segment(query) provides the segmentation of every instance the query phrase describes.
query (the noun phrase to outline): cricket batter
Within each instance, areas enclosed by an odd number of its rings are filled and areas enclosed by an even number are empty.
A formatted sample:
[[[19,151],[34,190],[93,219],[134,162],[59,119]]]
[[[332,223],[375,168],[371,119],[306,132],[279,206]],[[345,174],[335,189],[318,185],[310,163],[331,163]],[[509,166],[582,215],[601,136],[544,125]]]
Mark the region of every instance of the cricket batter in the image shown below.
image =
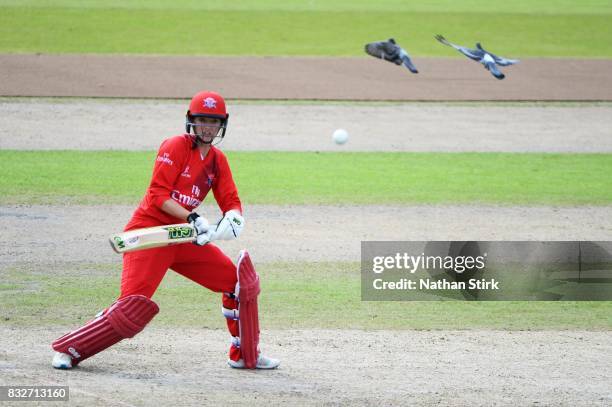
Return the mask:
[[[120,295],[117,301],[84,326],[57,339],[52,346],[56,353],[51,364],[56,368],[68,369],[124,339],[132,337],[144,329],[160,309],[151,299],[167,270],[171,269],[213,291],[222,293],[222,309],[231,337],[228,364],[234,368],[275,369],[281,361],[261,355],[258,346],[259,330],[256,298],[259,293],[259,280],[247,252],[243,251],[237,265],[211,241],[237,239],[244,226],[241,203],[226,156],[213,145],[224,138],[229,117],[224,99],[216,92],[204,91],[193,96],[186,117],[186,133],[169,138],[161,144],[154,166],[152,178],[144,197],[124,230],[129,230],[176,223],[190,222],[197,232],[196,244],[181,244],[124,253]],[[206,219],[194,211],[211,190],[224,216],[216,225],[210,225]]]

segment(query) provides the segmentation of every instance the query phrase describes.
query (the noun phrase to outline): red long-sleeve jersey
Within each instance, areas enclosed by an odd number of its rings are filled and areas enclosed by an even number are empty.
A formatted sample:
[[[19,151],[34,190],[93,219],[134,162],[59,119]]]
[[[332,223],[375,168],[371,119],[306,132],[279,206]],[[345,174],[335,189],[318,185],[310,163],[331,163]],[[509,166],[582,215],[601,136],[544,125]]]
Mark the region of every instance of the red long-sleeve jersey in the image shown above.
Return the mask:
[[[183,134],[165,140],[160,146],[154,167],[151,181],[143,199],[126,226],[124,230],[128,230],[175,223],[185,223],[185,219],[176,218],[161,210],[162,204],[169,198],[173,199],[186,209],[192,211],[199,206],[211,189],[220,209],[224,213],[232,209],[242,210],[241,204],[238,194],[226,156],[218,149],[212,145],[206,156],[202,157],[199,148],[193,148],[192,140],[189,135]]]

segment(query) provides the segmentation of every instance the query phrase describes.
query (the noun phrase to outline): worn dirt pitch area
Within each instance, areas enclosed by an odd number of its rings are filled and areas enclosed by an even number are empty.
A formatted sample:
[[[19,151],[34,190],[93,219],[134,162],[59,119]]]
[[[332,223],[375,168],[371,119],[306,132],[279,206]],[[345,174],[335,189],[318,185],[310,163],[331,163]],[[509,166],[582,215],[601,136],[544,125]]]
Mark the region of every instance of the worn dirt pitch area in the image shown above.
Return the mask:
[[[132,340],[121,343],[70,371],[56,371],[50,367],[48,343],[64,331],[66,327],[29,328],[0,328],[0,384],[45,384],[70,386],[71,404],[85,406],[220,405],[231,403],[257,405],[455,405],[488,406],[494,405],[573,406],[610,405],[612,393],[609,385],[612,348],[608,332],[558,331],[524,332],[478,331],[410,331],[284,330],[263,332],[264,350],[282,358],[283,366],[275,371],[244,372],[231,369],[225,365],[225,353],[228,341],[224,331],[193,329],[172,330],[151,326]]]
[[[228,98],[258,99],[389,100],[587,100],[593,101],[612,100],[612,59],[526,58],[516,65],[502,69],[508,76],[502,81],[496,80],[481,66],[464,58],[418,58],[414,61],[419,67],[419,75],[410,74],[406,69],[368,57],[253,57],[94,55],[80,55],[10,54],[0,56],[0,95],[11,96],[157,97],[174,98],[190,98],[196,89],[215,89]]]
[[[565,104],[437,103],[346,103],[312,102],[291,103],[277,102],[253,103],[229,101],[230,117],[227,136],[220,147],[226,150],[341,151],[540,152],[612,152],[612,103]],[[16,98],[0,98],[0,147],[6,149],[155,150],[163,139],[183,131],[187,100]],[[330,136],[336,128],[346,128],[350,135],[349,142],[341,147],[333,143]]]
[[[252,205],[245,208],[248,226],[239,240],[219,243],[231,258],[236,258],[240,249],[248,247],[256,262],[320,262],[325,261],[360,262],[360,241],[368,240],[607,240],[612,233],[612,207],[499,207],[491,205],[461,205],[453,206],[431,205],[393,206],[368,205],[356,206],[294,206]],[[34,264],[73,262],[116,264],[120,269],[120,259],[109,247],[106,240],[109,234],[121,230],[129,218],[134,208],[128,205],[98,206],[0,206],[0,217],[4,230],[0,235],[0,244],[3,248],[0,258],[0,267],[21,263]],[[202,212],[216,214],[219,210],[206,203]],[[37,230],[40,236],[35,237],[23,232]],[[350,223],[349,219],[361,219]]]

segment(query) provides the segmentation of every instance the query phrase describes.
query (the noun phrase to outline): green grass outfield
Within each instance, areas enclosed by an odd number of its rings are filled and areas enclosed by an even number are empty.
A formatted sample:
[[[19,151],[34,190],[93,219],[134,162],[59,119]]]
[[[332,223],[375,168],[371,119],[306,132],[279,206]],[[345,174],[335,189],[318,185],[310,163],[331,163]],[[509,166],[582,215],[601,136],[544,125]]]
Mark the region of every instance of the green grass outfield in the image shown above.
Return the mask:
[[[460,301],[418,302],[361,302],[360,283],[359,263],[323,263],[275,263],[258,265],[258,271],[262,278],[262,294],[260,301],[263,327],[281,329],[320,328],[343,329],[532,329],[571,329],[612,330],[612,302],[464,302]],[[3,324],[23,326],[66,325],[76,326],[92,318],[94,314],[110,304],[118,294],[121,266],[119,257],[116,264],[14,265],[3,269],[0,287],[0,320]],[[201,327],[225,329],[225,321],[220,312],[220,294],[213,293],[173,272],[169,271],[153,299],[160,307],[161,311],[154,321],[155,326]]]
[[[612,2],[593,0],[571,2],[566,0],[493,2],[484,0],[423,2],[394,0],[381,2],[337,0],[295,1],[272,0],[268,1],[204,2],[194,1],[88,1],[66,0],[50,1],[0,1],[0,53],[84,53],[135,54],[363,56],[363,43],[394,36],[413,56],[459,56],[455,51],[436,42],[432,36],[440,32],[453,42],[470,46],[479,40],[485,46],[507,57],[552,56],[571,57],[612,57],[612,34],[611,30]]]
[[[540,205],[608,205],[612,203],[612,190],[610,179],[612,172],[612,154],[466,153],[336,153],[296,152],[228,152],[228,157],[243,201],[252,204],[461,204],[474,203]],[[85,204],[125,203],[133,204],[140,200],[148,184],[156,153],[116,151],[23,151],[1,150],[0,204],[62,204],[67,202]]]

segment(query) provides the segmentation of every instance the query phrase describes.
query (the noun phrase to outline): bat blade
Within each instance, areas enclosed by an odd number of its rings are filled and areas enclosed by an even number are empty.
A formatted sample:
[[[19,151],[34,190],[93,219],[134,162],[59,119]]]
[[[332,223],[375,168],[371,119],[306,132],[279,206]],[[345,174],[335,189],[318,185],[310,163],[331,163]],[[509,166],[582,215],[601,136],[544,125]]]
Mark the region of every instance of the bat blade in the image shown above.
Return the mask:
[[[192,242],[196,240],[196,233],[193,227],[187,222],[182,224],[177,224],[158,226],[147,228],[132,230],[111,235],[109,238],[110,245],[116,253],[123,253],[133,251],[182,243]]]

